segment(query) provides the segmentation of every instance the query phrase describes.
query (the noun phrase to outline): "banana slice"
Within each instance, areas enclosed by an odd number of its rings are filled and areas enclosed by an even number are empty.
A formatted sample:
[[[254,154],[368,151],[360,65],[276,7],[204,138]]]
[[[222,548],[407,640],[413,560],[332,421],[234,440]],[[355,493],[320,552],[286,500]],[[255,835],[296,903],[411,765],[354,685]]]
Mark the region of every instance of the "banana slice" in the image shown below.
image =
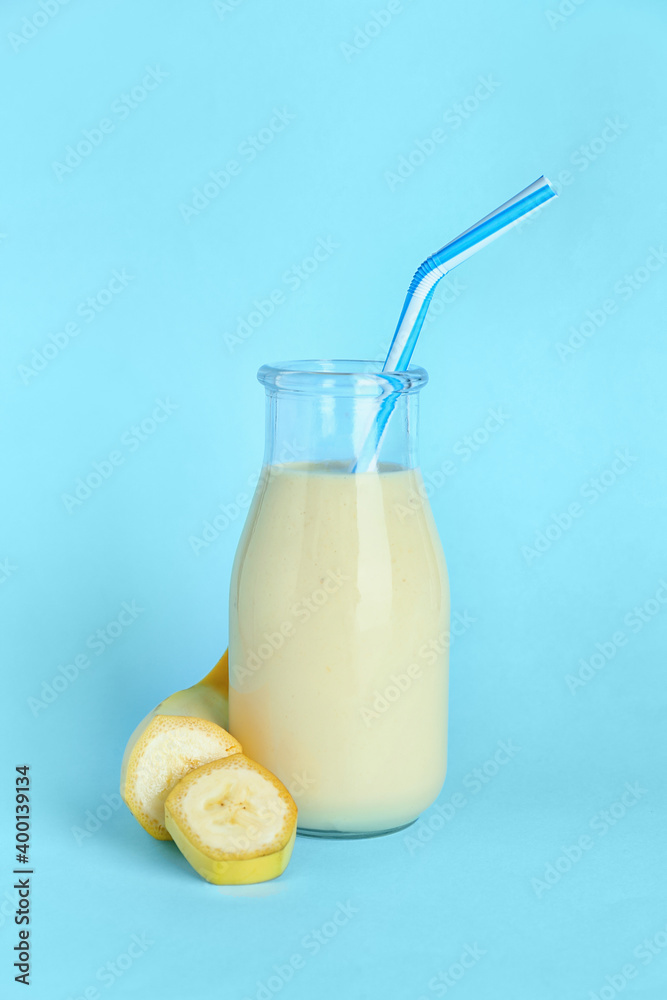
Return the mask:
[[[131,738],[124,758],[121,779],[121,795],[138,822],[156,839],[165,840],[171,839],[165,826],[164,803],[170,791],[189,771],[211,761],[241,752],[241,745],[221,727],[205,719],[186,716],[156,714],[141,732],[138,739]]]
[[[175,736],[174,762],[179,771],[178,776],[168,785],[169,764],[165,750],[165,726],[162,721],[153,727],[154,722],[165,717],[188,717],[189,721],[205,720],[224,731],[228,724],[228,652],[226,651],[215,666],[201,681],[189,688],[176,692],[164,700],[140,722],[130,737],[126,746],[121,767],[120,794],[142,826],[157,839],[171,839],[164,826],[163,803],[167,793],[176,781],[189,769],[223,755],[212,751],[210,727],[202,727],[199,736],[193,736],[196,745],[204,738],[208,749],[202,753],[189,754],[194,762],[183,768],[178,764],[179,758],[187,760],[190,745],[184,745],[181,752],[179,741]],[[154,759],[150,749],[154,738],[158,738]],[[151,772],[160,772],[163,776],[156,781]],[[154,791],[162,801],[154,803]],[[186,729],[182,731],[182,738],[187,739]],[[234,752],[241,751],[237,743]]]
[[[288,791],[273,774],[241,753],[213,761],[189,772],[168,795],[165,805],[165,825],[178,847],[194,869],[208,881],[220,885],[250,884],[274,879],[283,873],[290,859],[296,835],[297,808]]]

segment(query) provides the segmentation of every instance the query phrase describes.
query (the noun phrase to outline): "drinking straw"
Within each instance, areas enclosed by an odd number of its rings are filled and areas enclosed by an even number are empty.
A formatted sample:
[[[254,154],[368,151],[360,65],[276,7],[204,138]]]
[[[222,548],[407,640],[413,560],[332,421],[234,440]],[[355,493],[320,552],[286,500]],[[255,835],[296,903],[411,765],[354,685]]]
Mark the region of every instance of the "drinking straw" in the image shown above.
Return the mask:
[[[521,221],[557,195],[548,179],[543,176],[426,259],[417,270],[411,282],[392,342],[382,372],[404,372],[409,364],[420,332],[437,284],[448,272]],[[392,384],[399,386],[388,377],[389,389],[381,402],[352,471],[356,472],[371,471],[376,468],[381,440],[398,397],[398,390],[391,391]]]

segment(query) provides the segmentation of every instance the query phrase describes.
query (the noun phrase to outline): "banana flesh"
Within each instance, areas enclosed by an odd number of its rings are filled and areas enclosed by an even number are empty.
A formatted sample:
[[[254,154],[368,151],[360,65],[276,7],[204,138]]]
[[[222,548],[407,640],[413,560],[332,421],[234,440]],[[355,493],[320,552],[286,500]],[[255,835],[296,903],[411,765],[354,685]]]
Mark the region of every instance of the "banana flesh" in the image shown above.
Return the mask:
[[[270,880],[279,876],[286,868],[292,852],[296,833],[297,808],[288,791],[274,775],[240,752],[224,758],[215,760],[187,773],[168,795],[165,805],[165,827],[183,854],[196,871],[211,883],[222,885],[247,884]]]
[[[226,651],[211,672],[194,686],[172,694],[147,715],[136,728],[127,743],[121,767],[120,793],[122,797],[141,825],[157,839],[171,839],[164,825],[164,800],[171,789],[187,771],[209,761],[241,750],[241,745],[226,732],[228,721],[228,655]]]
[[[160,714],[154,717],[133,748],[127,763],[122,793],[124,800],[139,823],[156,839],[171,839],[164,825],[164,802],[171,789],[191,770],[205,763],[241,751],[241,745],[225,730],[208,720],[184,716],[168,716]]]

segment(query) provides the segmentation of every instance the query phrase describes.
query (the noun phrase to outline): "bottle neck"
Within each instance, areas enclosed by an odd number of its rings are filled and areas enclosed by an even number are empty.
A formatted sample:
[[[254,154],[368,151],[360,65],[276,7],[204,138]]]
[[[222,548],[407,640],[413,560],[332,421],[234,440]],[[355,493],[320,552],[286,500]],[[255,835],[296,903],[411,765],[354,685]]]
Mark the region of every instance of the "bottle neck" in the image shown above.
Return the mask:
[[[269,465],[329,463],[351,469],[376,421],[380,401],[376,396],[296,392],[266,389],[266,436],[264,462]],[[412,468],[418,465],[418,392],[399,392],[378,449],[378,464],[380,468]]]

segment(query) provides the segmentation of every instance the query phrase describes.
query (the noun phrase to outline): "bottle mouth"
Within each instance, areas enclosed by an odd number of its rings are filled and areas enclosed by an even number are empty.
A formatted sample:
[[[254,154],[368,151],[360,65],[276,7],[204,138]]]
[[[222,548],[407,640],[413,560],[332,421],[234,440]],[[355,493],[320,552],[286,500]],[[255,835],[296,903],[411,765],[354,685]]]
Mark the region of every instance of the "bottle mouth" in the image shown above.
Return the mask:
[[[429,376],[425,369],[418,366],[409,366],[406,371],[396,372],[382,371],[383,361],[357,360],[321,360],[309,359],[262,365],[257,374],[258,381],[271,393],[287,392],[317,395],[382,397],[390,393],[416,393],[427,384]]]

